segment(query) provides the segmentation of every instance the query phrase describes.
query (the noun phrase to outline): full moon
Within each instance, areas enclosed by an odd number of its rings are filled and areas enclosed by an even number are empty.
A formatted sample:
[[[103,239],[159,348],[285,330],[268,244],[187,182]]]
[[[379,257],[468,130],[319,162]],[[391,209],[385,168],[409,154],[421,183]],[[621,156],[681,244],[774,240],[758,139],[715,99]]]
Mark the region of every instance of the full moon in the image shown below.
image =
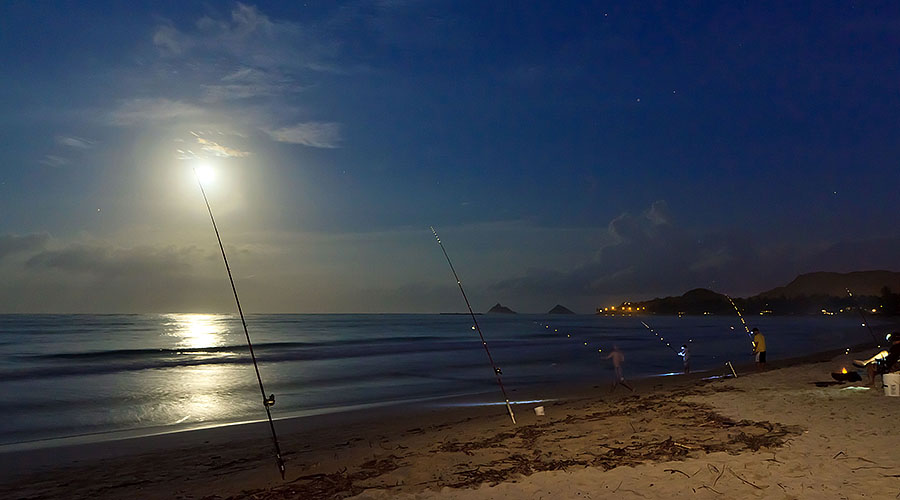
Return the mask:
[[[196,175],[199,181],[204,185],[208,185],[214,182],[216,177],[216,173],[212,166],[207,163],[202,163],[195,166],[194,169]]]

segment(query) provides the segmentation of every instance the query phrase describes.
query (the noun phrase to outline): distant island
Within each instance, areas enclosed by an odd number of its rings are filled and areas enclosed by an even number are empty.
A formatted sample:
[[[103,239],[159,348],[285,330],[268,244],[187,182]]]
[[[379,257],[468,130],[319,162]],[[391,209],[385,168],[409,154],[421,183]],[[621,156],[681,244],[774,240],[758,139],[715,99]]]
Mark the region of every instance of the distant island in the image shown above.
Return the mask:
[[[574,312],[567,308],[559,304],[558,304],[552,308],[548,313],[549,314],[575,314]]]
[[[511,314],[516,314],[516,312],[498,303],[492,307],[488,312],[488,313]]]
[[[846,273],[820,272],[802,274],[786,285],[746,298],[733,297],[734,302],[745,315],[789,315],[812,314],[826,315],[845,314],[859,314],[859,307],[868,315],[900,316],[900,294],[893,292],[900,289],[900,272],[878,270]],[[681,295],[642,301],[627,301],[615,306],[598,307],[595,314],[609,316],[629,316],[649,314],[676,315],[734,315],[735,311],[727,295],[703,288],[696,288]],[[847,293],[848,289],[853,293],[852,297]]]

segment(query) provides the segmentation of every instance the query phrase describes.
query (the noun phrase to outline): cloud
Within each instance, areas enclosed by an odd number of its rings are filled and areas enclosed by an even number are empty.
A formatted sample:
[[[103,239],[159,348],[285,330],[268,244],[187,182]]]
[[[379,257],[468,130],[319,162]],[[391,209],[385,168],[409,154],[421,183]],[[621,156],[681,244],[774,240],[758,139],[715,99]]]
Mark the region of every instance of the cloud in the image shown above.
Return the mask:
[[[215,102],[275,96],[299,92],[306,88],[277,71],[271,70],[266,70],[244,67],[224,76],[216,83],[203,85],[205,102]]]
[[[55,137],[57,144],[68,148],[67,153],[73,153],[77,156],[77,152],[83,152],[94,147],[97,142],[72,136],[64,136],[60,135]],[[71,159],[66,156],[62,156],[55,154],[47,154],[37,162],[52,167],[60,167],[71,163]]]
[[[237,3],[222,12],[207,8],[207,14],[184,22],[160,21],[151,33],[153,52],[141,55],[139,65],[128,70],[128,87],[135,94],[113,102],[114,108],[105,114],[107,122],[120,126],[163,126],[178,125],[227,129],[253,135],[258,132],[265,132],[280,141],[320,148],[337,148],[340,142],[340,130],[338,124],[327,122],[307,122],[279,129],[283,125],[296,123],[314,113],[302,101],[300,94],[317,83],[324,73],[346,73],[337,66],[341,46],[329,16],[316,22],[300,23],[267,15],[255,6]],[[229,157],[246,156],[247,152],[231,147],[207,136],[193,151],[184,148],[178,153],[180,158],[192,158],[206,154]]]
[[[66,158],[54,155],[45,155],[43,159],[38,162],[48,166],[55,167],[59,167],[68,164],[69,160]]]
[[[27,248],[38,251],[26,259],[24,267],[6,266],[4,270],[4,280],[0,280],[0,310],[22,312],[119,312],[218,311],[227,310],[232,305],[227,280],[221,272],[221,263],[209,258],[212,253],[190,246],[151,246],[123,247],[112,243],[96,242],[84,243],[72,242],[57,248],[43,249],[38,243],[43,239],[35,238]]]
[[[242,66],[266,70],[299,69],[315,70],[320,67],[328,67],[327,59],[334,51],[332,44],[325,34],[292,22],[275,20],[260,12],[256,7],[237,3],[230,13],[230,18],[201,17],[194,25],[195,29],[187,31],[179,31],[170,22],[159,26],[153,34],[153,42],[163,56],[177,58],[195,56],[234,62],[240,62]]]
[[[607,227],[611,242],[600,247],[593,256],[588,256],[568,270],[532,268],[513,278],[498,281],[487,287],[493,296],[515,298],[529,304],[545,304],[550,296],[583,304],[582,308],[592,308],[611,300],[637,299],[679,294],[693,288],[702,287],[737,295],[752,295],[787,283],[799,274],[816,271],[846,272],[873,269],[896,269],[896,256],[900,249],[900,237],[827,243],[798,242],[786,244],[770,241],[758,243],[749,235],[739,233],[701,232],[676,224],[665,202],[660,199],[640,214],[624,213],[611,220]]]
[[[822,271],[849,272],[863,270],[871,270],[884,269],[896,271],[900,271],[897,256],[900,252],[900,237],[883,237],[879,238],[836,242],[819,252],[806,259],[806,271]]]
[[[742,239],[741,235],[723,234],[699,234],[687,228],[678,226],[673,222],[665,201],[659,199],[641,214],[624,213],[612,219],[606,228],[613,243],[600,247],[594,256],[566,271],[531,269],[518,277],[498,282],[491,287],[496,293],[519,294],[528,296],[597,297],[639,298],[646,296],[681,293],[695,287],[717,288],[724,291],[745,293],[790,278],[797,261],[791,251],[766,253]]]
[[[664,200],[659,200],[652,203],[651,207],[640,216],[624,213],[614,219],[609,223],[608,230],[615,240],[620,242],[646,242],[655,238],[662,231],[666,230],[669,224],[668,205]]]
[[[306,122],[296,124],[292,126],[268,131],[269,135],[276,141],[289,143],[300,144],[311,147],[322,148],[338,148],[341,140],[339,124],[330,122]]]
[[[204,159],[202,155],[198,154],[193,151],[189,149],[176,149],[176,159],[186,161],[196,160],[200,160]]]
[[[93,148],[96,143],[97,142],[73,136],[57,136],[56,141],[58,144],[72,148],[84,150]]]
[[[226,146],[218,142],[202,137],[202,135],[208,132],[195,132],[191,132],[200,148],[199,153],[191,149],[181,148],[176,149],[176,159],[181,160],[200,160],[207,159],[210,155],[222,158],[240,158],[250,156],[250,152],[241,150]],[[185,140],[178,138],[175,142],[185,142]],[[224,135],[220,131],[217,135]]]
[[[176,55],[181,54],[184,49],[184,45],[185,41],[179,32],[171,25],[164,25],[157,28],[153,35],[152,40],[155,46],[166,53]]]
[[[218,157],[232,158],[239,157],[245,157],[250,155],[250,153],[225,146],[213,141],[204,138],[192,132],[196,137],[197,142],[201,145],[201,149]]]
[[[122,101],[117,108],[109,114],[110,121],[116,125],[130,125],[171,121],[188,118],[198,118],[205,112],[202,108],[186,102],[164,98],[136,98]]]
[[[178,249],[174,247],[155,248],[151,247],[124,248],[79,244],[72,244],[61,249],[45,250],[34,255],[26,261],[26,268],[34,270],[48,270],[87,275],[107,279],[116,279],[131,278],[138,279],[142,276],[162,273],[167,275],[189,271],[188,257],[198,252],[192,248]]]
[[[33,234],[20,235],[8,234],[0,235],[0,260],[8,256],[18,253],[25,253],[42,249],[46,245],[50,238],[48,234],[44,233],[31,233]]]

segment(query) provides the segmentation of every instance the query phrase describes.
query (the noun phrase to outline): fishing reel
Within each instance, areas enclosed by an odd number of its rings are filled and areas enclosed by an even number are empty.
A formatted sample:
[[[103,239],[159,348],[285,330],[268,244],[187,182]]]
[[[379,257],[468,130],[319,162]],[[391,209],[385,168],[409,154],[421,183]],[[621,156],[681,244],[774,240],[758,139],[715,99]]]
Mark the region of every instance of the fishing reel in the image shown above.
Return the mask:
[[[502,371],[499,367],[495,367],[495,372],[498,376],[502,376]]]
[[[275,396],[274,394],[270,394],[268,398],[264,399],[263,403],[266,408],[271,407],[275,405]]]

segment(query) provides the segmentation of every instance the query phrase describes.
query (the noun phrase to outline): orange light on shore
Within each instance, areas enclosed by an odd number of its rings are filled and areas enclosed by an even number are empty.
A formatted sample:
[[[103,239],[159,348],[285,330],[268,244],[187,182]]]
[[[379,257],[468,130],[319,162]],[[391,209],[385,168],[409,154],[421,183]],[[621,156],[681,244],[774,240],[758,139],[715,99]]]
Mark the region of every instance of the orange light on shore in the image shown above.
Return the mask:
[[[846,368],[844,368],[846,367],[842,368],[841,373],[843,374],[847,374],[848,372]]]

